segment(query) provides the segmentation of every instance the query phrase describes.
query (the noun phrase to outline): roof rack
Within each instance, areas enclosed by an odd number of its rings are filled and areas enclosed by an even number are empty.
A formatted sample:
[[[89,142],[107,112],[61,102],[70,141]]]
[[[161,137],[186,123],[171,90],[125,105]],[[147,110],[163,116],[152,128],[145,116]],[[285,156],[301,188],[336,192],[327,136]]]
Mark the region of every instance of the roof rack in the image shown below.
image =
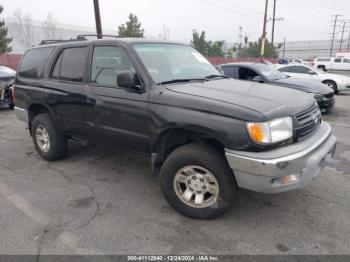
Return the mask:
[[[93,36],[98,38],[99,37],[103,38],[104,37],[122,38],[122,36],[114,35],[97,34],[96,34],[79,34],[77,37],[77,39],[83,40],[87,40],[86,36],[87,37],[91,37]]]
[[[99,37],[103,38],[104,37],[122,38],[121,36],[113,35],[94,34],[80,34],[74,39],[73,38],[65,40],[61,39],[52,39],[42,40],[40,43],[40,45],[42,45],[56,43],[68,42],[79,41],[88,40],[87,37],[91,37],[93,36],[98,38]]]
[[[39,45],[42,45],[55,43],[70,42],[77,41],[87,40],[85,39],[80,39],[76,38],[78,39],[69,39],[65,40],[61,39],[52,39],[42,40]]]

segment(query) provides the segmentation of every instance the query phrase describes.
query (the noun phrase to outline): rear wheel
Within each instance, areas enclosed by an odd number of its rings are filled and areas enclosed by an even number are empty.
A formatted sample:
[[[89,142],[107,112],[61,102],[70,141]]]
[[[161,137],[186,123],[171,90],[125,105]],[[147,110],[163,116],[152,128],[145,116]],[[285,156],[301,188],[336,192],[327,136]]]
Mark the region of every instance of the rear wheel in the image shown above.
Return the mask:
[[[67,146],[67,138],[58,131],[53,122],[51,116],[47,113],[36,115],[33,121],[31,127],[31,132],[34,144],[37,150],[41,157],[48,161],[52,161],[64,158],[66,152]]]
[[[334,81],[330,80],[326,80],[322,82],[328,86],[328,87],[332,88],[335,94],[339,93],[338,92],[337,85]]]
[[[229,210],[236,198],[237,188],[232,172],[228,166],[223,154],[212,148],[206,145],[200,144],[187,144],[174,150],[166,160],[163,165],[160,172],[160,180],[162,192],[170,205],[181,214],[189,217],[203,219],[212,219],[220,216]]]

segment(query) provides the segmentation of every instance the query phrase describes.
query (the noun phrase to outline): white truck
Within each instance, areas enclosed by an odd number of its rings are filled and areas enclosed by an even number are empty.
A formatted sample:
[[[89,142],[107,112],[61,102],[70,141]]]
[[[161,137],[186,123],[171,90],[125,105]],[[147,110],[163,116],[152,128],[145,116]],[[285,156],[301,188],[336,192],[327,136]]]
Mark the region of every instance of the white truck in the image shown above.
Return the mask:
[[[328,57],[316,57],[314,61],[313,66],[324,71],[330,70],[339,71],[350,71],[350,59],[342,57],[334,57],[336,58]]]

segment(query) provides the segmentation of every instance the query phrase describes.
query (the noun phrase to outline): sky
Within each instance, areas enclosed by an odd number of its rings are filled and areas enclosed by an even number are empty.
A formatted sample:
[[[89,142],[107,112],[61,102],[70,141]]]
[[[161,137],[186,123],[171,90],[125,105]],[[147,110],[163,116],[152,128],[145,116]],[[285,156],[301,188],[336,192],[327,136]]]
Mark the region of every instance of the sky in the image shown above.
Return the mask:
[[[117,31],[117,26],[125,22],[130,13],[135,13],[139,18],[145,31],[145,36],[156,37],[163,32],[164,25],[169,31],[169,40],[189,42],[192,37],[192,30],[205,31],[208,40],[225,40],[229,42],[239,42],[239,27],[242,27],[243,35],[247,35],[250,40],[256,40],[262,34],[263,16],[265,4],[265,0],[138,0],[100,0],[102,28]],[[276,0],[276,17],[284,19],[281,21],[277,21],[275,27],[275,42],[282,42],[285,36],[287,41],[308,40],[321,40],[330,39],[332,15],[339,14],[343,15],[340,19],[350,21],[350,0]],[[11,17],[16,9],[20,8],[23,13],[30,13],[32,19],[42,21],[46,18],[50,11],[59,23],[78,26],[91,27],[95,26],[93,6],[93,0],[2,0],[0,4],[5,8],[1,17]],[[273,0],[269,0],[268,17],[272,17]],[[267,37],[271,38],[271,20],[267,25]],[[345,38],[349,36],[350,22],[346,26]],[[342,26],[340,22],[337,31],[337,37],[340,38]]]

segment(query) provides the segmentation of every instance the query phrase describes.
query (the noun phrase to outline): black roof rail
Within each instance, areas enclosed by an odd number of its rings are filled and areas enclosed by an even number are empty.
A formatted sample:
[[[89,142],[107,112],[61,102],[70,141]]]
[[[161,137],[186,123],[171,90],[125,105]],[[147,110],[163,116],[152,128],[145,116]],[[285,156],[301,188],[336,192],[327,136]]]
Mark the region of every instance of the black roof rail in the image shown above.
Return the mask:
[[[80,39],[76,38],[78,39],[69,39],[65,40],[61,39],[52,39],[42,40],[39,45],[42,45],[55,43],[70,42],[77,41],[87,40],[85,39]]]
[[[83,40],[87,40],[86,36],[87,37],[91,37],[93,36],[98,38],[99,37],[103,38],[104,37],[122,38],[123,38],[122,36],[114,35],[97,34],[79,34],[77,37],[77,39]]]

